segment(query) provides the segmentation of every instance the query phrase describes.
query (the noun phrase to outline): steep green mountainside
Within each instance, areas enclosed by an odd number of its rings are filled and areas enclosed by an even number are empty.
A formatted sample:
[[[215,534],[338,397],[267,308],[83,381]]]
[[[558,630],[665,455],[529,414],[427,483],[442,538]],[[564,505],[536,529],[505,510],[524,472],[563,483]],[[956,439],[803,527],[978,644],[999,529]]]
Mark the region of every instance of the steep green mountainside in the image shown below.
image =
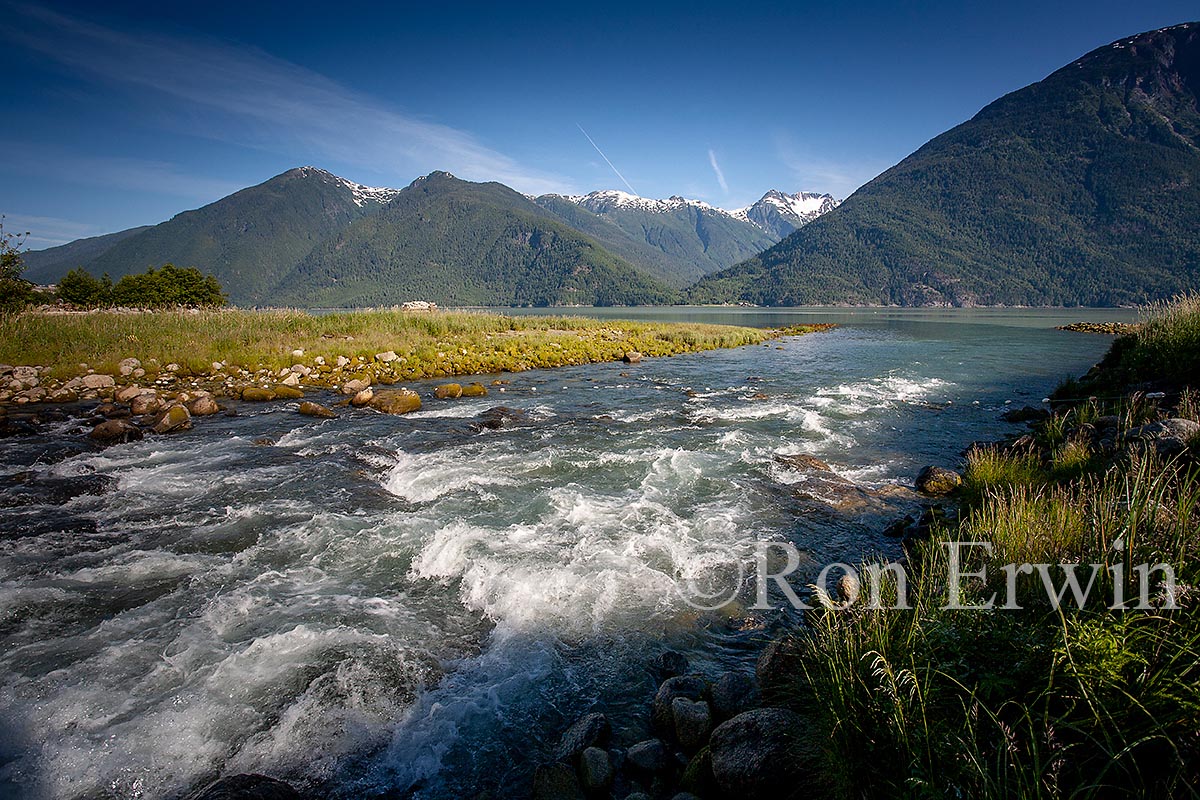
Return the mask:
[[[274,303],[329,307],[380,305],[421,298],[448,305],[482,305],[641,304],[671,302],[675,294],[660,282],[644,274],[520,194],[498,183],[469,183],[440,171],[415,181],[378,213],[356,221],[317,247],[280,281],[271,295]]]
[[[1098,49],[1035,84],[996,100],[967,122],[939,136],[865,186],[838,207],[756,257],[700,281],[687,295],[694,302],[749,302],[772,305],[820,303],[1098,305],[1132,304],[1200,287],[1200,113],[1196,107],[1200,81],[1200,23],[1189,23],[1128,38]]]
[[[635,238],[613,222],[559,195],[545,195],[536,198],[534,202],[574,229],[598,242],[613,254],[635,265],[649,275],[674,288],[678,289],[693,283],[705,274],[690,261],[668,254],[648,243],[642,238]]]
[[[392,193],[378,194],[312,166],[290,170],[261,184],[243,190],[194,211],[187,211],[119,242],[82,266],[95,275],[107,272],[114,278],[170,262],[178,266],[194,266],[216,276],[234,304],[269,304],[273,301],[267,291],[321,241],[350,223],[379,209]]]
[[[26,268],[23,277],[36,283],[47,284],[53,283],[72,269],[90,262],[122,241],[150,229],[149,225],[126,230],[89,238],[81,239],[59,246],[22,253],[22,259]]]
[[[602,191],[580,197],[542,196],[536,202],[560,215],[571,224],[594,236],[606,246],[639,264],[671,284],[684,285],[754,255],[778,241],[777,237],[748,220],[699,202],[676,197],[665,200],[652,200],[614,191]],[[626,239],[635,243],[635,249],[624,243]],[[596,218],[608,225],[595,225]]]

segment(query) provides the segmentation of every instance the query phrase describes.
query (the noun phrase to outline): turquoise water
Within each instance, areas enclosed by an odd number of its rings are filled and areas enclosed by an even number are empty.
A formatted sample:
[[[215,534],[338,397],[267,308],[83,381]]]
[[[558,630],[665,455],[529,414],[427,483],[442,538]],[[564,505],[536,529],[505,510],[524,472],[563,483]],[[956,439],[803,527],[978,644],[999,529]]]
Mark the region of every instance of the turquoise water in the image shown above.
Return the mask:
[[[241,416],[200,419],[189,433],[96,450],[69,421],[44,438],[3,440],[0,460],[0,788],[29,797],[172,797],[222,773],[263,772],[340,798],[386,794],[447,799],[485,789],[520,797],[535,763],[576,716],[597,706],[610,712],[625,743],[644,738],[646,703],[656,684],[647,662],[668,647],[685,652],[701,672],[749,667],[762,641],[792,621],[786,611],[700,615],[677,592],[680,581],[725,575],[763,540],[793,541],[817,564],[896,552],[876,520],[796,506],[797,475],[774,462],[777,453],[812,452],[845,476],[872,488],[907,483],[924,463],[954,464],[965,445],[1014,430],[999,419],[1008,404],[1036,404],[1060,379],[1081,373],[1104,353],[1108,338],[1052,330],[1066,321],[1131,319],[1125,311],[794,309],[586,309],[567,313],[770,325],[833,320],[839,329],[760,346],[660,359],[514,374],[487,398],[436,402],[405,418],[348,408],[332,421],[300,417],[291,405],[243,407]],[[478,414],[499,404],[522,412],[502,429],[482,428]]]

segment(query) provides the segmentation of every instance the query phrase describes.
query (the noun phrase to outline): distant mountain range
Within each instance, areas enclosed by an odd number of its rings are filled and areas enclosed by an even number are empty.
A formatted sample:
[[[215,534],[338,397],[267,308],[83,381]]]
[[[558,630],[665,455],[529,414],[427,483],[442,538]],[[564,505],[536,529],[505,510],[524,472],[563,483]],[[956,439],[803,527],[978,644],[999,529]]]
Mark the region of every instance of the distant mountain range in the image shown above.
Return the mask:
[[[674,302],[679,290],[707,274],[751,257],[835,203],[828,195],[769,193],[752,207],[732,212],[687,199],[650,200],[618,192],[595,192],[590,195],[526,197],[498,183],[471,183],[437,171],[402,189],[367,187],[314,167],[301,167],[155,226],[133,229],[25,254],[28,278],[48,284],[76,266],[115,278],[168,262],[198,267],[217,276],[233,302],[242,305],[344,306],[389,304],[420,297],[449,305],[649,304]]]
[[[687,295],[692,302],[747,302],[766,305],[845,303],[919,305],[1125,305],[1200,287],[1200,23],[1189,23],[1122,39],[1092,52],[1036,83],[993,102],[969,121],[941,135],[857,191],[840,206],[754,258],[701,280]]]
[[[694,303],[949,305],[1127,305],[1200,288],[1200,23],[1188,23],[1116,41],[985,107],[975,117],[932,140],[840,203],[828,195],[771,191],[750,207],[729,211],[677,196],[657,201],[615,191],[527,197],[499,184],[463,182],[446,173],[432,173],[402,190],[368,188],[312,167],[298,168],[166,222],[26,254],[30,279],[52,282],[74,265],[116,277],[170,261],[214,273],[237,304],[349,305],[384,304],[419,298],[450,304],[516,305]]]

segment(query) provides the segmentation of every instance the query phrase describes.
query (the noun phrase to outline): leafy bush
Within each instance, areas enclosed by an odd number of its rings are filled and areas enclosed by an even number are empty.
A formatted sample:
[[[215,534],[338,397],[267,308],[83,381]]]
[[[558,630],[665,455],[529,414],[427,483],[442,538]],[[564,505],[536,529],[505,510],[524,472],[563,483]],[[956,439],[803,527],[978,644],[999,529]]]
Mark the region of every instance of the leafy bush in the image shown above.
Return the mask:
[[[197,268],[179,268],[169,263],[158,269],[150,268],[146,273],[123,276],[114,286],[107,275],[98,280],[81,268],[72,269],[58,284],[59,298],[76,305],[85,307],[120,306],[144,308],[183,307],[210,307],[226,305],[227,300],[216,278],[202,273]]]

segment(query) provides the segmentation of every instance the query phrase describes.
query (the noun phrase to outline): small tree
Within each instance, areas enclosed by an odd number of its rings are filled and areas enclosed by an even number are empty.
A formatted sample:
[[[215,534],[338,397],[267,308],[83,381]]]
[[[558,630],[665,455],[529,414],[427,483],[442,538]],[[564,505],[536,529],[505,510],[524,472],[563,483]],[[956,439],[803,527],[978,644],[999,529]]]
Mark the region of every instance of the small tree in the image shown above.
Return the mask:
[[[21,277],[24,270],[24,264],[20,251],[29,232],[18,234],[7,233],[3,229],[3,216],[0,216],[0,313],[19,311],[32,301],[33,284]]]
[[[77,267],[66,274],[58,283],[58,297],[71,304],[83,307],[93,307],[111,304],[113,287],[111,280],[106,274],[102,280],[97,279],[81,267]]]

